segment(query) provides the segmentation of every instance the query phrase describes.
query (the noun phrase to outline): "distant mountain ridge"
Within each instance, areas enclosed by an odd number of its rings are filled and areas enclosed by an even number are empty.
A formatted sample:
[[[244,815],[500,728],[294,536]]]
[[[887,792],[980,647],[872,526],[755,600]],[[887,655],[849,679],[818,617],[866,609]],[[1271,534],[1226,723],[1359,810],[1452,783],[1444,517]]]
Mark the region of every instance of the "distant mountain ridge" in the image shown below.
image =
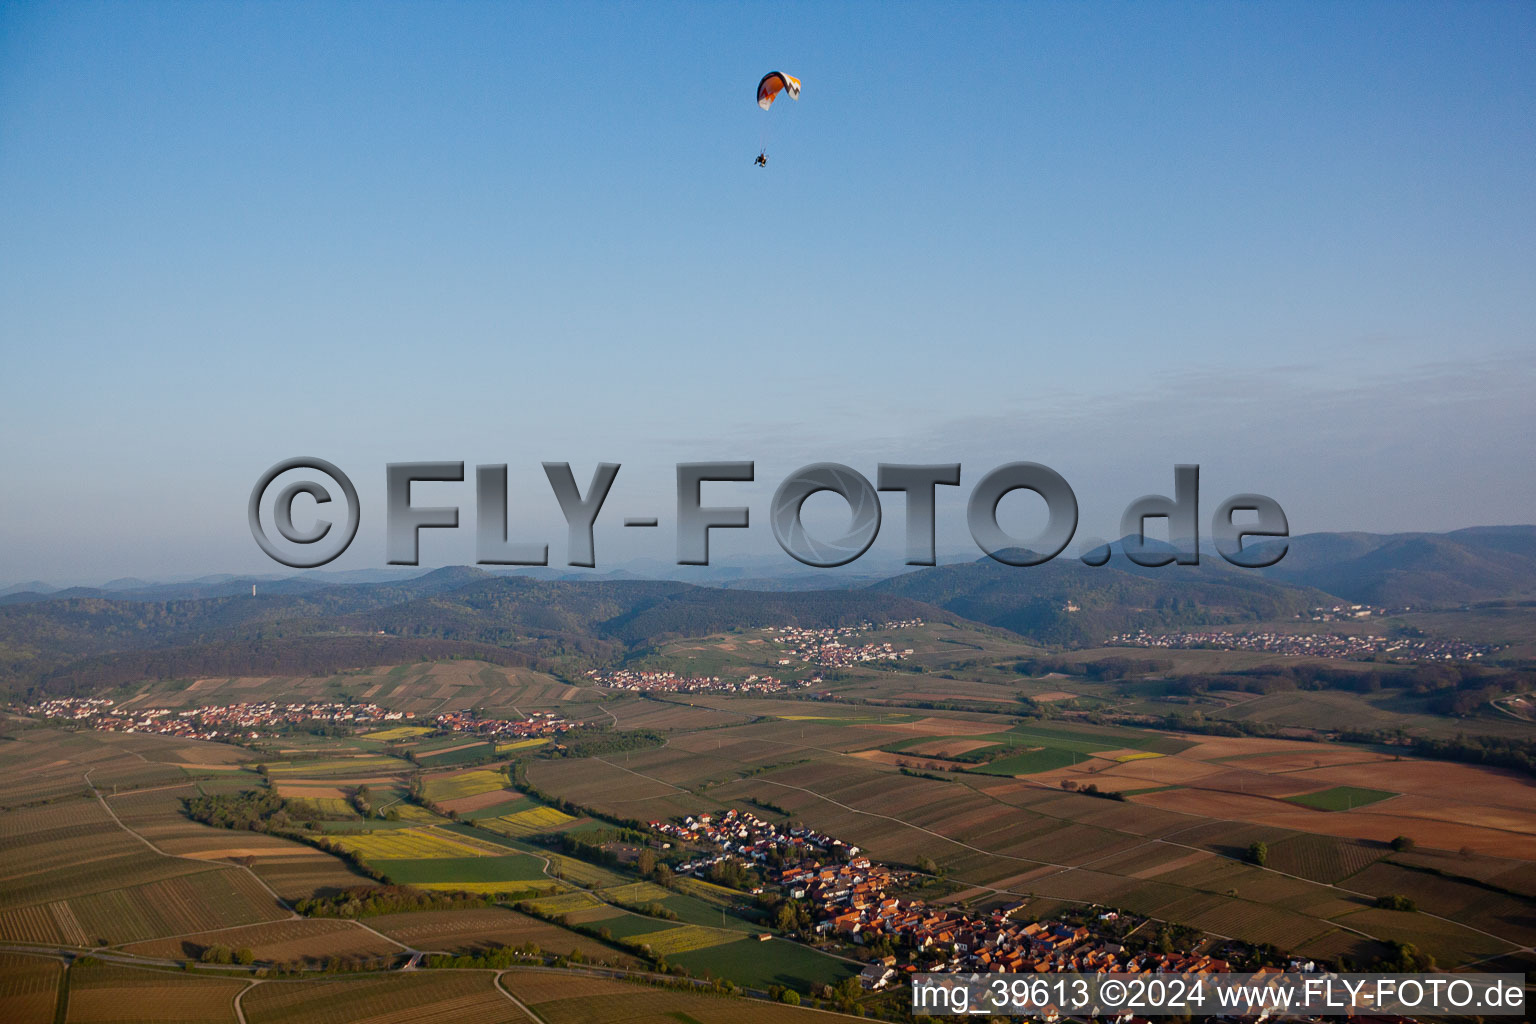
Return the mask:
[[[1360,534],[1310,534],[1290,538],[1288,553],[1279,564],[1262,572],[1267,579],[1316,588],[1352,602],[1391,607],[1440,607],[1509,598],[1536,597],[1536,526],[1473,527],[1446,533]]]
[[[792,624],[821,627],[910,618],[947,619],[945,611],[901,597],[856,591],[764,592],[707,588],[667,581],[552,581],[493,575],[471,567],[438,569],[404,582],[320,587],[300,592],[149,601],[67,596],[0,606],[0,685],[14,689],[65,683],[72,689],[124,681],[124,665],[133,665],[144,679],[249,672],[297,674],[334,671],[337,665],[379,664],[400,648],[398,640],[431,645],[432,657],[482,657],[486,650],[503,650],[530,664],[572,657],[589,664],[608,661],[662,637],[706,634],[735,627]],[[366,661],[369,650],[377,650],[379,661]],[[242,656],[252,665],[240,670]]]
[[[962,617],[1010,630],[1040,642],[1071,645],[1099,642],[1111,635],[1137,629],[1161,630],[1289,617],[1333,599],[1312,588],[1270,581],[1249,570],[1234,569],[1216,556],[1203,556],[1199,566],[1171,565],[1153,568],[1136,565],[1123,556],[1123,542],[1116,542],[1110,563],[1096,568],[1064,555],[1040,566],[1014,567],[985,556],[971,563],[922,569],[870,585],[869,589],[930,603]],[[1149,550],[1169,547],[1149,541]]]
[[[1280,619],[1340,601],[1395,607],[1432,607],[1536,596],[1536,526],[1478,527],[1446,534],[1309,534],[1290,539],[1287,558],[1265,571],[1236,569],[1214,554],[1203,554],[1200,565],[1147,568],[1128,562],[1119,543],[1110,564],[1094,568],[1066,555],[1032,568],[1007,565],[990,558],[903,572],[880,580],[848,575],[839,586],[810,587],[816,577],[791,569],[757,589],[732,579],[706,586],[670,580],[627,579],[623,573],[577,579],[509,574],[460,565],[403,577],[396,573],[262,577],[212,576],[170,584],[121,579],[107,588],[72,588],[47,595],[32,589],[0,597],[0,686],[16,689],[110,685],[135,678],[180,678],[201,674],[301,674],[404,657],[498,657],[517,664],[600,663],[626,656],[663,638],[778,624],[829,626],[895,619],[968,620],[1010,630],[1039,643],[1086,645],[1134,629],[1164,630]]]

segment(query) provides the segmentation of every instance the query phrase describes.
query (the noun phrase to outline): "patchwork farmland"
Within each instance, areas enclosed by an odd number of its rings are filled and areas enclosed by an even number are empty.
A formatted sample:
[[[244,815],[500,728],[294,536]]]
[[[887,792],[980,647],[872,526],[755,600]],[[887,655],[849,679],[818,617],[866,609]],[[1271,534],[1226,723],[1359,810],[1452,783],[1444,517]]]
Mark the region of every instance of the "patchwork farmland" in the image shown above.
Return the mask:
[[[1407,942],[1439,963],[1522,964],[1536,938],[1536,820],[1523,779],[1491,769],[1408,758],[1392,751],[1287,738],[1223,737],[1116,725],[1096,715],[1109,701],[1054,679],[1037,686],[981,664],[945,707],[921,706],[942,690],[907,670],[856,668],[831,684],[837,699],[715,694],[608,695],[584,685],[538,683],[646,741],[573,757],[555,740],[489,744],[402,724],[349,736],[294,733],[241,748],[163,737],[25,729],[0,746],[0,775],[18,794],[0,814],[0,939],[44,954],[4,964],[17,1014],[54,1017],[64,973],[48,949],[105,949],[129,960],[80,969],[82,1001],[69,1000],[68,1019],[107,1019],[114,997],[155,1002],[181,979],[147,967],[235,955],[296,973],[278,980],[207,978],[183,1011],[189,1020],[232,1020],[235,993],[246,1020],[405,1020],[428,1004],[471,1019],[523,1019],[508,994],[521,984],[541,1019],[602,1010],[604,996],[535,998],[547,968],[672,969],[762,992],[786,988],[813,998],[845,984],[868,954],[859,944],[781,928],[772,888],[680,868],[700,851],[667,844],[645,824],[738,807],[841,837],[878,861],[911,871],[922,900],[957,911],[1057,918],[1114,906],[1151,933],[1176,926],[1206,949],[1269,941],[1299,955],[1366,962]],[[471,666],[416,665],[290,685],[316,695],[370,680],[357,694],[432,708],[496,677]],[[290,811],[280,830],[218,827],[188,817],[197,800],[235,809],[266,794]],[[422,955],[447,972],[421,974],[396,1004],[369,973]],[[917,661],[941,668],[968,639],[948,624],[928,637],[909,633]],[[752,647],[750,631],[676,646],[662,658],[714,648],[722,665]],[[667,992],[656,998],[674,1009],[692,998],[752,1015],[794,1015],[792,1008]],[[1095,709],[1031,717],[1004,688],[1036,693],[1036,704]],[[477,964],[510,951],[524,960],[497,985]],[[641,1007],[648,991],[574,974],[561,979],[567,990],[615,984]],[[1407,895],[1414,912],[1377,907],[1378,900]],[[1018,651],[983,636],[963,650]],[[250,690],[225,679],[202,687],[205,694]],[[1250,863],[1254,843],[1266,848],[1264,864]]]

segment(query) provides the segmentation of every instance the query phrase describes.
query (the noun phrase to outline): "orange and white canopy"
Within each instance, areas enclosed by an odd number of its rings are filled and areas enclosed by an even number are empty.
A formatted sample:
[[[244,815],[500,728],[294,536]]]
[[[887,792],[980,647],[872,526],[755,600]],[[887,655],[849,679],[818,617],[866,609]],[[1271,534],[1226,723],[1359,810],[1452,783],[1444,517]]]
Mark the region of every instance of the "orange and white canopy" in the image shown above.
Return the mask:
[[[777,71],[771,71],[761,79],[757,91],[757,104],[764,110],[769,110],[780,91],[786,91],[790,97],[797,100],[800,93],[801,83],[799,79]]]

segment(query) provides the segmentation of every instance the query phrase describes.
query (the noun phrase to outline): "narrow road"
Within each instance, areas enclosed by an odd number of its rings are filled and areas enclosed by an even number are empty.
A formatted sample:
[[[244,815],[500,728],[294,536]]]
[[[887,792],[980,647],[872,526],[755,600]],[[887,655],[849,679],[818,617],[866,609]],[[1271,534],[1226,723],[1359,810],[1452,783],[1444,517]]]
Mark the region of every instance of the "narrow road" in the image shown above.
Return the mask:
[[[531,1021],[541,1024],[546,1024],[545,1019],[506,988],[502,983],[502,977],[505,971],[497,971],[493,980],[494,987]]]
[[[87,769],[83,775],[84,781],[112,819],[120,828],[137,839],[158,855],[176,859],[184,859],[207,866],[214,862],[167,853],[150,840],[124,823],[104,796],[91,781],[90,774],[95,769]],[[290,919],[305,919],[253,869],[241,864],[232,863],[232,866],[242,869],[289,914]],[[355,919],[345,919],[355,926],[413,955],[417,950]],[[265,922],[249,922],[214,930],[225,931]]]
[[[241,1003],[243,998],[252,988],[262,983],[262,979],[251,979],[244,988],[234,996],[232,1007],[238,1024],[247,1024],[243,1011]]]

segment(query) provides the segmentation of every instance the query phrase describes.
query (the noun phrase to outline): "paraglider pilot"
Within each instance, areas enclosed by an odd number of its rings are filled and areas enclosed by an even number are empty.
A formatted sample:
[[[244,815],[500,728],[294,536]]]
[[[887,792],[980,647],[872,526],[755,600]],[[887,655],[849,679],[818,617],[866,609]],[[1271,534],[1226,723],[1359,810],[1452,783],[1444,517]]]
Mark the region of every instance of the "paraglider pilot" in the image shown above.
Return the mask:
[[[768,159],[765,151],[760,153],[754,161],[755,166],[765,167]]]

